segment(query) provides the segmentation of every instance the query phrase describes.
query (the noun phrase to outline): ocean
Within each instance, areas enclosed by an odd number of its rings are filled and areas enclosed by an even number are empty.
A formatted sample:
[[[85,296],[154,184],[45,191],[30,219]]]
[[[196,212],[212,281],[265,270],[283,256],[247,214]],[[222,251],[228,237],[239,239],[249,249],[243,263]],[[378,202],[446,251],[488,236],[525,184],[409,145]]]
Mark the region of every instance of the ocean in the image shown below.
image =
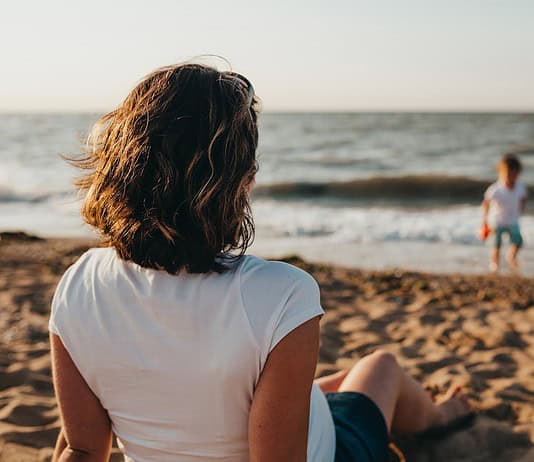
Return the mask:
[[[522,179],[534,192],[534,114],[346,113],[265,113],[260,116],[259,172],[253,194],[253,208],[257,229],[255,251],[263,255],[277,256],[289,253],[298,253],[310,259],[371,268],[404,267],[423,270],[454,271],[485,271],[488,244],[479,242],[476,236],[480,220],[479,206],[484,190],[495,178],[495,164],[503,153],[511,150],[518,153],[524,165]],[[82,223],[78,215],[79,201],[72,185],[76,172],[60,155],[75,156],[81,152],[83,139],[99,114],[19,114],[0,116],[0,230],[20,230],[43,236],[93,236],[92,231]],[[534,262],[529,247],[534,241],[534,208],[531,204],[521,221],[527,248],[523,256],[525,272],[534,274]]]

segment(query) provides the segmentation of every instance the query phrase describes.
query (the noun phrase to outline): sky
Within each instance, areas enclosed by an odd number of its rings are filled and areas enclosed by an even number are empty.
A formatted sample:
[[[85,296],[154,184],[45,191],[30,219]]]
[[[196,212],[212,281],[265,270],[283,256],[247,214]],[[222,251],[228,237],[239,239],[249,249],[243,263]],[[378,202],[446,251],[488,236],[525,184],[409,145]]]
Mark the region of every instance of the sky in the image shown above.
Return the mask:
[[[534,111],[534,0],[281,0],[258,1],[146,0],[19,0],[3,3],[0,18],[0,112],[20,112],[107,111],[116,107],[139,80],[154,68],[208,54],[220,55],[230,62],[233,70],[243,73],[252,81],[265,111]],[[221,59],[202,60],[227,71],[228,65]]]

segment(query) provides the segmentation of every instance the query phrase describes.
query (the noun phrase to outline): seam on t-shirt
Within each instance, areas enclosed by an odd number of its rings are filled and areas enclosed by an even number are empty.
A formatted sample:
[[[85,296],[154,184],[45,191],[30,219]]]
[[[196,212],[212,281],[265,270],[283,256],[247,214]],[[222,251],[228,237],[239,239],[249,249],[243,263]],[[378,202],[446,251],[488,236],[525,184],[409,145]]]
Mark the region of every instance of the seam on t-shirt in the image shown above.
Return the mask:
[[[267,330],[269,337],[266,345],[265,346],[266,359],[272,350],[271,346],[273,342],[275,331],[281,319],[284,315],[285,309],[292,294],[298,287],[300,280],[301,279],[290,277],[291,281],[286,290],[282,293],[280,298],[280,302],[277,306],[277,309],[275,310],[268,323]],[[283,262],[278,262],[293,268],[290,264]]]
[[[254,333],[254,330],[247,311],[242,290],[242,272],[248,258],[252,258],[247,256],[243,256],[241,261],[237,269],[238,275],[239,297],[240,295],[241,308],[243,312],[247,322],[249,333],[249,335],[253,341],[254,344],[259,352],[261,357],[262,349]]]
[[[94,394],[97,394],[97,384],[90,385],[89,380],[85,372],[80,368],[77,360],[73,355],[73,350],[71,347],[71,334],[67,328],[61,327],[62,322],[57,323],[55,320],[57,316],[66,316],[64,312],[60,314],[60,310],[65,310],[65,306],[69,301],[66,296],[69,287],[74,277],[80,277],[80,272],[79,267],[86,262],[90,255],[94,253],[95,248],[91,248],[81,255],[76,262],[69,266],[63,275],[57,287],[52,301],[52,305],[55,309],[53,311],[54,317],[50,316],[49,321],[49,330],[60,338],[66,351],[75,365],[78,371]],[[74,271],[74,275],[68,274]],[[67,282],[67,277],[70,280]],[[58,318],[60,322],[62,319]]]
[[[49,326],[51,325],[57,330],[53,333],[59,336],[59,331],[57,323],[56,324],[54,320],[59,313],[59,300],[65,293],[67,281],[67,278],[70,277],[70,273],[76,269],[87,258],[92,249],[92,248],[85,252],[72,264],[66,269],[56,287],[54,293],[50,306],[51,308],[49,319]]]

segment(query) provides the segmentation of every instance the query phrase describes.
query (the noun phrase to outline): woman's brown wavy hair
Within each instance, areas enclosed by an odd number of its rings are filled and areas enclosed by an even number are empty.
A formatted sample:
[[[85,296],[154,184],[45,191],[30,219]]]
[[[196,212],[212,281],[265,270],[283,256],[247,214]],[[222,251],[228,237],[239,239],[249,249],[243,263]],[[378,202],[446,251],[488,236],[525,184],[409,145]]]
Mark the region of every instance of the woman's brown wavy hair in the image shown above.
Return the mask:
[[[254,226],[250,210],[248,190],[257,171],[256,150],[258,141],[256,100],[250,83],[242,76],[197,64],[181,64],[156,70],[138,84],[119,107],[101,118],[89,137],[86,157],[73,161],[80,168],[90,170],[87,175],[78,180],[77,185],[86,195],[81,211],[84,220],[99,231],[106,245],[114,247],[121,258],[147,268],[161,269],[173,274],[183,270],[193,273],[222,272],[227,267],[218,256],[231,252],[235,255],[242,255],[253,240]]]

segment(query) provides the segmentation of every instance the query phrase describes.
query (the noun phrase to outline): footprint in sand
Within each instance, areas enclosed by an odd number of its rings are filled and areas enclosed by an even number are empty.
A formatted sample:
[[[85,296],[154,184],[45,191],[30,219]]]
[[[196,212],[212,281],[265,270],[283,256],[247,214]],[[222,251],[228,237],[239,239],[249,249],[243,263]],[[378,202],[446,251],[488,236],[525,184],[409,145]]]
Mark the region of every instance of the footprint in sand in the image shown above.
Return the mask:
[[[0,420],[5,422],[24,427],[35,426],[41,426],[50,424],[58,419],[57,411],[54,405],[41,405],[33,404],[29,405],[23,404],[18,400],[12,400],[10,403],[0,410]]]

